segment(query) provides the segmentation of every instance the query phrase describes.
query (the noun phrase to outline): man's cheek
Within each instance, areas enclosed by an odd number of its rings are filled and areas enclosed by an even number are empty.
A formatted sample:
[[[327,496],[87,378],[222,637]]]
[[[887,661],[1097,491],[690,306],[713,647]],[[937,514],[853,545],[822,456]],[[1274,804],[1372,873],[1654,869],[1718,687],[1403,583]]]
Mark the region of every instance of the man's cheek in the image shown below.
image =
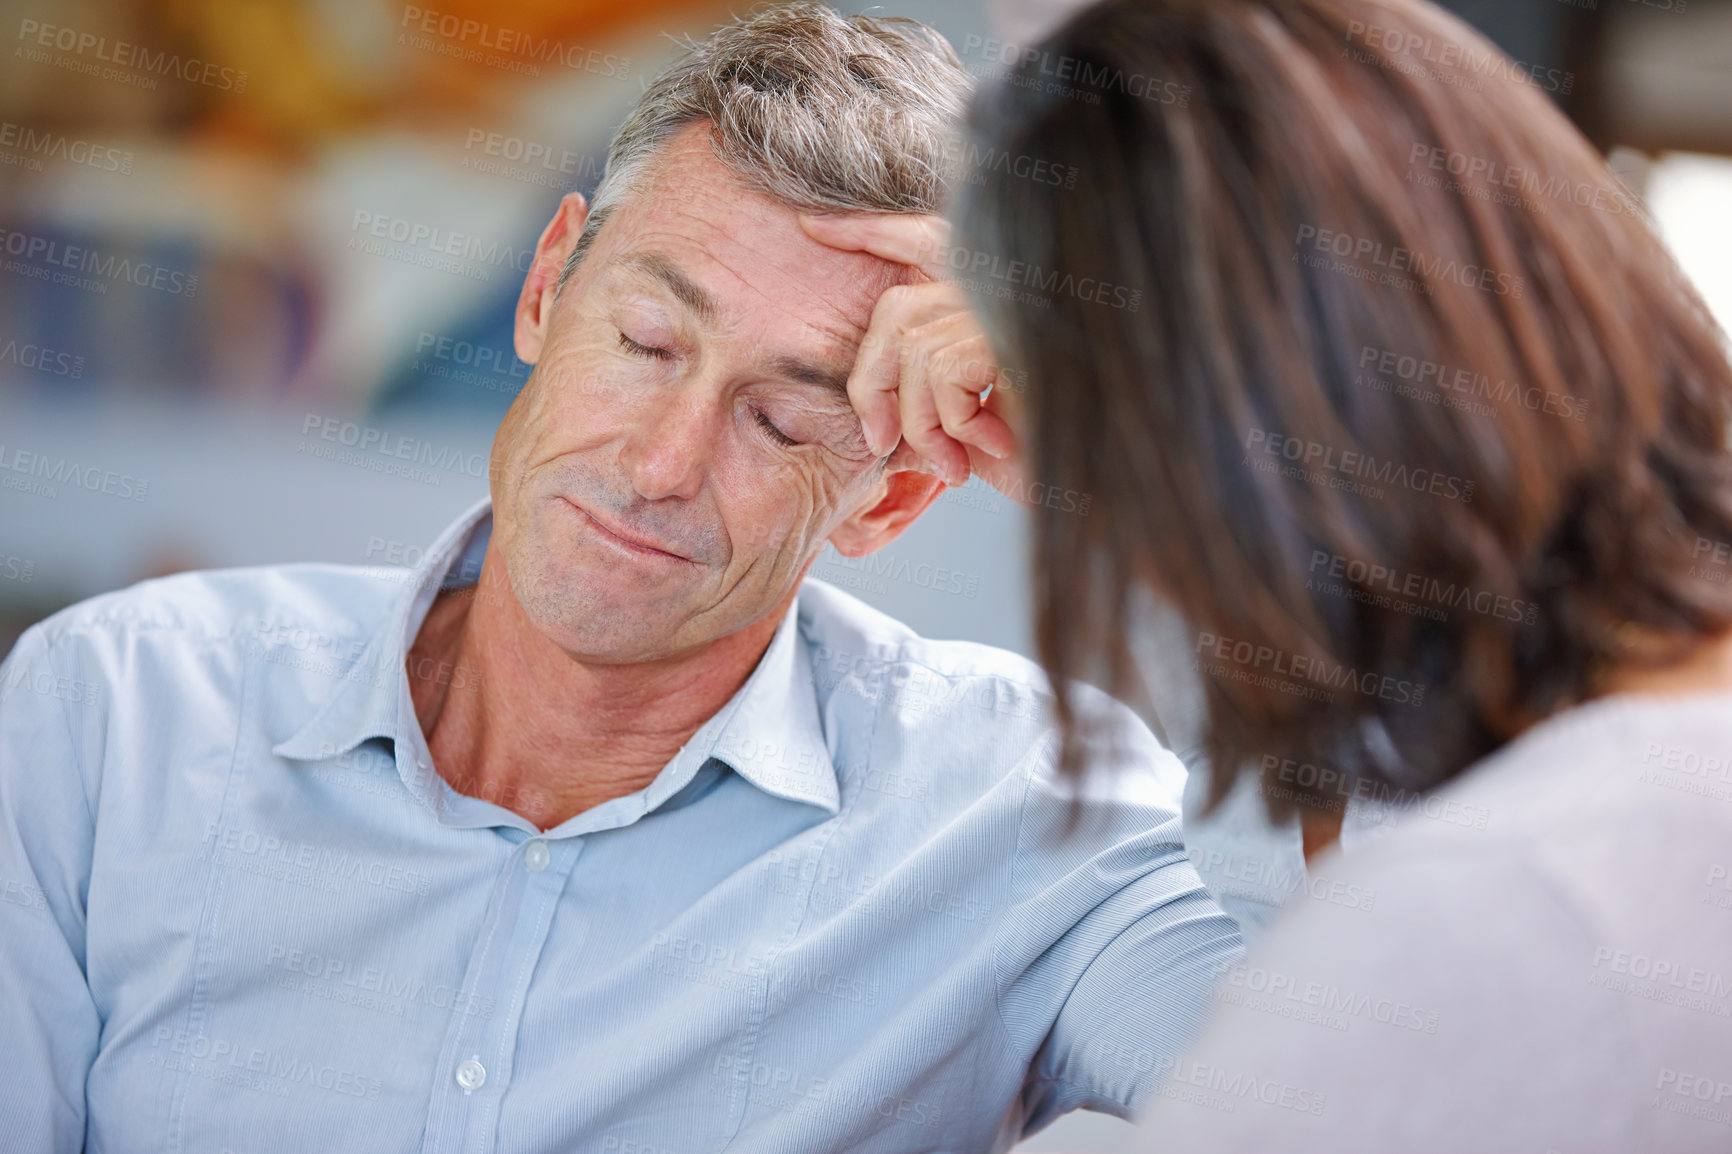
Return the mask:
[[[564,347],[537,367],[536,375],[542,378],[542,387],[564,404],[621,404],[635,396],[642,396],[647,390],[639,367],[619,363],[618,357],[608,357],[602,348],[576,345]]]
[[[842,486],[832,465],[822,464],[814,452],[773,464],[737,462],[718,478],[724,493],[735,499],[724,502],[723,513],[734,546],[735,562],[775,573],[804,562],[805,556],[828,533]]]
[[[808,516],[806,502],[791,498],[778,508],[743,511],[738,515],[739,526],[731,535],[735,548],[735,563],[743,562],[751,567],[771,570],[781,568],[784,553],[791,556],[801,553],[813,532],[812,518]]]

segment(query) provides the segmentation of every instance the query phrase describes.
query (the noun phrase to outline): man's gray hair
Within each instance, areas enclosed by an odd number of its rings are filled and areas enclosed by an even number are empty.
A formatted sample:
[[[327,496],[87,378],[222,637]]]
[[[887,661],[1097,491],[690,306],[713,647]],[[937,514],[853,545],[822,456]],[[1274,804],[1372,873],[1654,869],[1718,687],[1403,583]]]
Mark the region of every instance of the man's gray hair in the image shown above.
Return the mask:
[[[702,42],[695,42],[649,86],[616,134],[585,225],[558,282],[563,287],[612,211],[633,193],[664,144],[685,125],[708,120],[716,158],[748,185],[799,211],[937,213],[943,205],[971,79],[949,44],[935,31],[911,19],[841,16],[819,2],[803,1],[767,9],[724,26]]]

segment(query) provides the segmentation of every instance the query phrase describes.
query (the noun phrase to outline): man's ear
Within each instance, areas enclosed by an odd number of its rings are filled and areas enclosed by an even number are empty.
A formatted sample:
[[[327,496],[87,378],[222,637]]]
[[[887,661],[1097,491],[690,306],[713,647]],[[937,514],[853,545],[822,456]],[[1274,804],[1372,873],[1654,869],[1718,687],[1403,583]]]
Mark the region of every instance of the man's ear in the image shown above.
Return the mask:
[[[944,482],[927,470],[903,443],[889,458],[871,496],[830,535],[829,542],[841,556],[852,558],[866,556],[891,542],[919,517],[946,489]]]
[[[563,197],[552,219],[543,231],[536,245],[535,257],[521,290],[515,313],[514,344],[519,359],[530,364],[536,363],[541,355],[560,275],[581,234],[590,210],[583,194],[572,192]]]

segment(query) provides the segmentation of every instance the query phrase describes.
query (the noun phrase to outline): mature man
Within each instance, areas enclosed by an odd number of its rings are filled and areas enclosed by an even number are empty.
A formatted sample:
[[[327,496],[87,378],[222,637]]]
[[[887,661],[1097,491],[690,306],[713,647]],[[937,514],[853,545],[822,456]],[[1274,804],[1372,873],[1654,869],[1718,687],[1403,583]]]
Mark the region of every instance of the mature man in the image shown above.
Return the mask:
[[[1076,1106],[1125,1113],[1194,1025],[1212,973],[1235,958],[1239,936],[1187,863],[1177,818],[1180,766],[1124,708],[1100,698],[1100,754],[1123,765],[1081,794],[1055,774],[1043,683],[1030,663],[978,645],[930,641],[805,575],[824,541],[855,557],[896,538],[943,490],[932,474],[871,452],[845,386],[879,295],[915,274],[881,257],[820,244],[801,229],[801,210],[926,213],[937,206],[945,135],[965,84],[949,51],[897,26],[801,4],[723,28],[651,87],[616,139],[594,210],[568,196],[543,234],[517,310],[517,351],[537,367],[496,437],[491,498],[450,527],[411,574],[309,565],[183,575],[81,603],[26,632],[0,674],[0,1029],[12,1069],[0,1088],[7,1149],[131,1151],[993,1151]]]

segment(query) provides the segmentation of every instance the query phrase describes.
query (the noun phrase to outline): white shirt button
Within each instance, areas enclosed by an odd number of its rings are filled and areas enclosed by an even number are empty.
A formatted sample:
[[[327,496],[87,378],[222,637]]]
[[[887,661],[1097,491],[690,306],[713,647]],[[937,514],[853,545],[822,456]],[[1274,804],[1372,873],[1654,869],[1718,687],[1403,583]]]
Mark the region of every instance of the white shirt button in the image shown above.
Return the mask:
[[[455,1071],[455,1081],[466,1093],[474,1091],[483,1085],[487,1076],[485,1068],[478,1060],[471,1058],[459,1063]]]
[[[530,872],[537,873],[544,871],[551,862],[551,854],[546,842],[539,840],[531,840],[524,846],[524,865]]]

